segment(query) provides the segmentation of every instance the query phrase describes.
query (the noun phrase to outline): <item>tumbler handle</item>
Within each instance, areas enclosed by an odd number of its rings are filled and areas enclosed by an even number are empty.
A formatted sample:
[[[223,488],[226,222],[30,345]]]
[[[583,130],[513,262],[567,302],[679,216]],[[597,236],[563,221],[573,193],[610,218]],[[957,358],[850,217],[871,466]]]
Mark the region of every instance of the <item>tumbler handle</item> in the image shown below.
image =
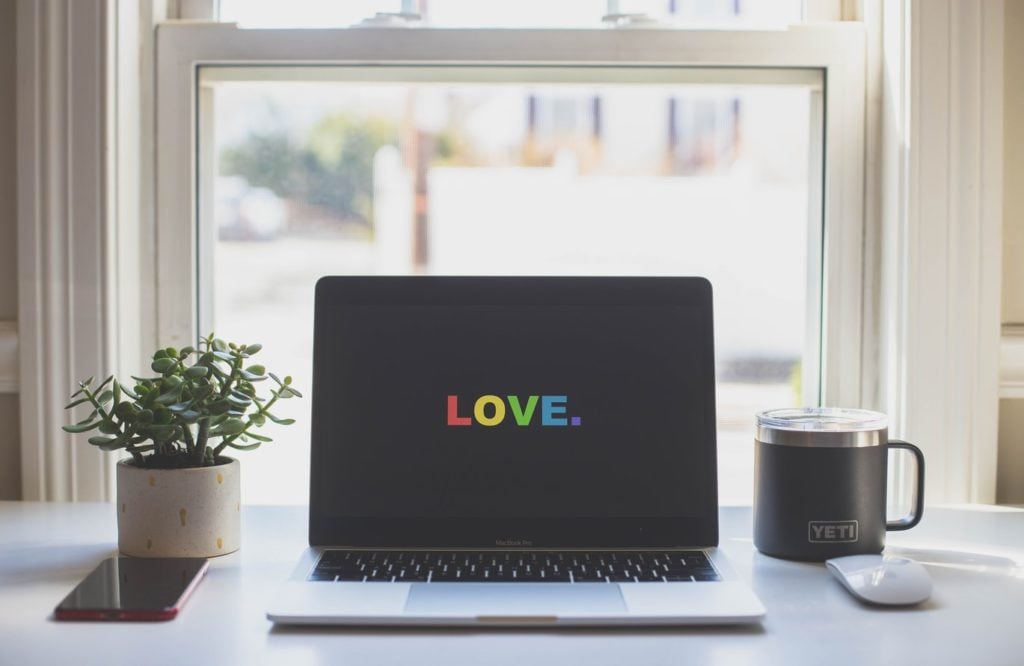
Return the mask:
[[[916,481],[913,496],[914,511],[900,519],[886,522],[887,531],[898,531],[907,530],[917,525],[923,516],[925,463],[923,454],[919,448],[912,444],[901,440],[889,440],[887,445],[890,450],[896,448],[908,450],[916,458]]]

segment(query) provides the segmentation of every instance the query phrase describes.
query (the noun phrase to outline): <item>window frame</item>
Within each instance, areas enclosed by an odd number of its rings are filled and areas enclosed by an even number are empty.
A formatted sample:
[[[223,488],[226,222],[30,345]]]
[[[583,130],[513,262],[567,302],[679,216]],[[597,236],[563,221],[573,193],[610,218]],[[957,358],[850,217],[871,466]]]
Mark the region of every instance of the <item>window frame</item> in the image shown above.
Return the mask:
[[[864,158],[865,38],[861,23],[838,23],[793,27],[782,31],[523,29],[368,28],[247,30],[232,24],[165,23],[158,26],[156,44],[156,326],[161,338],[154,344],[180,346],[192,343],[200,322],[206,320],[198,299],[198,270],[211,258],[198,256],[210,243],[199,244],[199,161],[213,156],[200,154],[198,139],[199,117],[206,105],[199,83],[200,66],[448,65],[499,66],[646,66],[691,68],[730,83],[765,83],[776,72],[797,68],[821,70],[824,83],[823,95],[811,97],[823,106],[824,128],[812,140],[811,152],[825,163],[812,159],[811,173],[822,173],[823,187],[811,189],[811,208],[821,208],[822,225],[811,225],[811,244],[821,246],[822,280],[809,279],[809,302],[821,303],[820,359],[805,359],[805,377],[820,374],[819,404],[864,405],[865,387],[878,385],[878,368],[862,362],[862,348],[878,333],[865,330],[863,287],[870,273],[878,267],[877,257],[864,255]]]

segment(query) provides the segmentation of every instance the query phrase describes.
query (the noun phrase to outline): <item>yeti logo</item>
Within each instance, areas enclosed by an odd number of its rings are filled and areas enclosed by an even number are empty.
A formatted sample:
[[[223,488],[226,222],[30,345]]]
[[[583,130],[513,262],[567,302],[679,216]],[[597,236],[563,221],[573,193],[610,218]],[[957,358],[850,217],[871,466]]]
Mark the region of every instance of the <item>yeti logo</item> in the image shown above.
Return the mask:
[[[808,526],[808,541],[812,543],[832,543],[855,542],[859,540],[859,526],[857,520],[847,520],[845,521],[809,521]]]

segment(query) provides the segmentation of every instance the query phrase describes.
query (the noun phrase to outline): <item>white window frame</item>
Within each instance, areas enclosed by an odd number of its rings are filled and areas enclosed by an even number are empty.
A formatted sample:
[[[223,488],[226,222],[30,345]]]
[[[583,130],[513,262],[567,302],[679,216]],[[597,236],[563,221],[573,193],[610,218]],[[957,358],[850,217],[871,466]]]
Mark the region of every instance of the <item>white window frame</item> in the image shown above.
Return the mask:
[[[206,107],[198,80],[199,67],[212,65],[293,66],[409,65],[538,66],[553,67],[634,65],[688,69],[696,81],[761,84],[787,80],[786,70],[815,69],[823,72],[824,94],[811,97],[829,110],[823,131],[812,132],[811,173],[824,173],[824,188],[811,188],[811,245],[820,246],[825,280],[809,279],[809,302],[822,304],[821,359],[805,359],[805,377],[821,376],[820,399],[824,404],[863,405],[864,385],[875,385],[880,378],[874,367],[860,363],[865,334],[863,327],[863,247],[865,44],[863,26],[851,22],[774,31],[599,30],[466,30],[381,28],[293,30],[243,30],[231,24],[168,24],[159,26],[157,38],[157,216],[157,327],[162,345],[184,346],[194,339],[198,323],[204,320],[197,301],[197,269],[211,260],[198,255],[198,190],[204,186],[196,167],[205,156],[197,154],[198,114]]]

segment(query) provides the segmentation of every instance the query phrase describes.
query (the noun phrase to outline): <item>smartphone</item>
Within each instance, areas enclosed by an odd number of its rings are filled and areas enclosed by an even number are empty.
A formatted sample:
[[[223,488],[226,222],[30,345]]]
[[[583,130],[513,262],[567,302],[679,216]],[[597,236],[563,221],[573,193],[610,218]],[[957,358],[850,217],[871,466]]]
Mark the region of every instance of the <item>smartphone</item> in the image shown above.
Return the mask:
[[[101,563],[55,608],[55,617],[59,620],[161,621],[173,619],[208,569],[208,561],[203,558],[155,558],[111,557]]]

